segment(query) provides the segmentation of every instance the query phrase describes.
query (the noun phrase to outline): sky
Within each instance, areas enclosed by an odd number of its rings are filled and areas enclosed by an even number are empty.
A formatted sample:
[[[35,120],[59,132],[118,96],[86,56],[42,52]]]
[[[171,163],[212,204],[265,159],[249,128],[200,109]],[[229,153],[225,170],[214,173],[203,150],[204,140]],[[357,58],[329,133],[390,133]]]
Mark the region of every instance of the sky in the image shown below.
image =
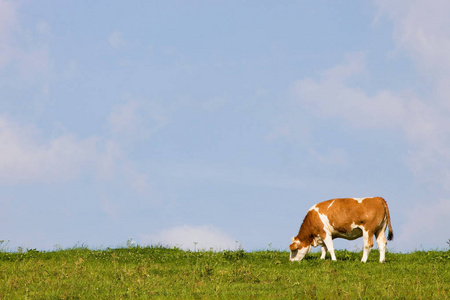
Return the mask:
[[[270,249],[287,250],[292,236],[296,235],[307,210],[316,203],[334,198],[381,196],[388,202],[395,238],[388,245],[388,251],[405,252],[430,249],[447,249],[450,236],[450,39],[450,2],[444,0],[308,1],[225,1],[220,0],[114,1],[0,0],[0,238],[3,248],[51,250],[82,245],[94,248],[121,247],[131,240],[140,245],[166,245],[188,249],[243,249],[250,251]],[[362,239],[354,241],[334,240],[337,249],[361,250]]]

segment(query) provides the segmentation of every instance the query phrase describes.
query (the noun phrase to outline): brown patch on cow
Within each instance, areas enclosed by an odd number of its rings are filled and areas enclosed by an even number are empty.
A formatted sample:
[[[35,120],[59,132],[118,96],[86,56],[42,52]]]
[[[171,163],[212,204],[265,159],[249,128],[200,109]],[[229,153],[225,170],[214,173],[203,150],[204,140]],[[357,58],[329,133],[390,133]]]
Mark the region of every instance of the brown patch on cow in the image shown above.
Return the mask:
[[[310,210],[305,217],[301,226],[298,234],[296,238],[300,241],[300,246],[299,244],[298,248],[308,247],[306,246],[313,245],[314,237],[320,236],[324,239],[326,235],[324,229],[324,225],[320,218],[316,210]]]
[[[295,243],[290,244],[289,248],[291,251],[299,249],[298,248],[298,243],[297,243],[293,242]]]
[[[342,227],[335,227],[334,229],[340,233],[347,233],[350,231],[346,228]]]
[[[352,224],[362,225],[368,233],[370,237],[381,229],[386,214],[385,209],[385,200],[380,197],[375,197],[373,198],[366,198],[360,202],[352,198],[346,198],[334,199],[322,202],[316,205],[318,209],[319,213],[326,215],[330,222],[337,232],[342,233],[347,233],[352,231]],[[333,205],[329,205],[333,202]]]
[[[293,237],[292,240],[292,244],[290,244],[289,248],[291,251],[296,250],[299,248],[300,241],[299,241],[297,237]]]

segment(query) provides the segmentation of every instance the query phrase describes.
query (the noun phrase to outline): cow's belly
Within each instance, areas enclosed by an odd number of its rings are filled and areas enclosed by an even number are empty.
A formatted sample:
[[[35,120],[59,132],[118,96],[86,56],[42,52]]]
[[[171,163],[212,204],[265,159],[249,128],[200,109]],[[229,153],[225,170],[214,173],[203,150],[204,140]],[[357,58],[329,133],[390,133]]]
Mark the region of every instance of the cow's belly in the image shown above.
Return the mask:
[[[354,228],[350,231],[343,232],[342,230],[333,232],[332,237],[335,238],[343,238],[349,240],[353,240],[362,237],[362,231],[360,228],[356,227],[357,228]]]

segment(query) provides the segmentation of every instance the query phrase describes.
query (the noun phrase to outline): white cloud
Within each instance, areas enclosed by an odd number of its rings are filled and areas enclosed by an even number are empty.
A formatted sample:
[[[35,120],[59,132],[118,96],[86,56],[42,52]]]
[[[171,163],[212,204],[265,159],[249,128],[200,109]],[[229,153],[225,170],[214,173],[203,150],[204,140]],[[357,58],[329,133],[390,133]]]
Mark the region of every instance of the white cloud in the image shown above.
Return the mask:
[[[394,25],[394,32],[393,37],[398,49],[406,51],[416,62],[421,75],[430,82],[430,98],[421,100],[414,109],[414,122],[409,122],[404,128],[406,135],[414,141],[415,150],[409,160],[409,164],[416,174],[423,174],[431,180],[440,182],[446,187],[450,186],[450,157],[448,153],[450,146],[450,87],[448,83],[450,79],[450,2],[443,0],[430,2],[425,0],[399,1],[377,0],[381,15],[387,15]]]
[[[158,130],[166,125],[168,121],[163,108],[156,103],[150,101],[140,100],[128,100],[126,103],[114,106],[111,111],[109,119],[110,130],[116,137],[130,139],[145,139]]]
[[[110,127],[112,132],[116,134],[123,134],[121,133],[129,134],[135,132],[139,126],[142,121],[141,116],[138,115],[138,111],[139,105],[137,101],[131,101],[123,105],[118,105],[113,108],[110,115]]]
[[[187,250],[210,250],[211,248],[215,251],[228,250],[236,250],[239,246],[236,240],[226,233],[212,226],[207,225],[203,226],[196,226],[184,225],[165,230],[162,230],[154,234],[144,234],[140,236],[141,242],[151,244],[161,244],[164,246],[175,246]]]
[[[376,2],[380,9],[380,14],[386,14],[393,21],[394,29],[393,37],[398,47],[407,51],[418,61],[420,67],[425,70],[429,70],[437,75],[444,73],[449,74],[450,60],[450,2],[443,0],[434,1],[431,3],[425,0],[403,0],[399,1],[377,0]]]
[[[386,90],[380,90],[372,96],[359,87],[352,86],[351,81],[365,71],[364,62],[359,55],[348,57],[346,63],[334,67],[322,73],[318,79],[307,78],[297,81],[294,86],[294,92],[301,107],[306,108],[322,118],[334,118],[339,119],[356,128],[372,128],[394,130],[402,133],[409,145],[409,151],[407,160],[412,172],[420,179],[438,181],[444,186],[450,186],[450,175],[448,171],[450,164],[450,155],[447,151],[450,147],[450,124],[449,111],[438,103],[419,98],[410,92],[397,92]]]
[[[404,51],[415,61],[422,77],[433,87],[433,98],[429,101],[438,102],[443,107],[450,109],[450,101],[448,101],[450,94],[450,87],[448,83],[450,79],[450,2],[443,0],[434,1],[431,3],[425,0],[404,0],[400,1],[378,0],[376,2],[380,9],[380,17],[385,15],[393,22],[394,30],[393,37],[399,52]]]
[[[122,33],[115,31],[109,35],[108,40],[112,48],[118,49],[126,45],[126,43],[122,35]]]
[[[49,93],[49,73],[51,66],[51,58],[49,54],[47,41],[50,33],[50,27],[44,20],[38,21],[35,27],[31,29],[22,27],[17,11],[17,2],[0,0],[0,76],[4,76],[9,79],[17,77],[23,87],[34,86],[45,95]],[[8,69],[7,73],[3,71]]]
[[[7,31],[8,26],[10,26],[10,24],[15,23],[16,16],[15,12],[15,8],[12,1],[0,0],[0,34],[1,34],[6,31]]]
[[[349,86],[348,82],[365,71],[365,67],[364,60],[360,54],[348,56],[346,62],[323,72],[318,80],[308,78],[297,81],[294,86],[294,91],[301,105],[310,109],[320,116],[325,117],[336,117],[345,119],[345,121],[355,126],[364,128],[385,127],[397,127],[407,115],[407,110],[404,99],[400,96],[386,90],[379,91],[376,95],[370,96],[361,88]]]
[[[0,143],[2,146],[0,149],[0,182],[5,183],[28,182],[57,182],[70,180],[79,176],[87,170],[92,170],[101,175],[110,171],[114,160],[113,156],[118,154],[110,144],[104,145],[105,151],[100,151],[100,144],[98,139],[94,137],[84,139],[80,139],[75,136],[70,134],[66,134],[47,140],[43,139],[37,129],[32,126],[21,125],[4,116],[0,117]]]
[[[22,78],[34,80],[38,79],[42,76],[48,74],[50,63],[50,59],[48,51],[45,47],[36,46],[32,51],[28,52],[23,51],[20,49],[15,49],[17,50],[15,58],[17,62],[17,70],[19,71]]]
[[[16,9],[12,2],[8,1],[0,0],[0,69],[7,63],[11,60],[14,52],[10,44],[11,35],[14,29],[17,25],[16,13]]]
[[[94,180],[112,182],[125,185],[147,200],[158,201],[159,197],[152,188],[146,175],[137,170],[122,151],[120,143],[114,140],[104,140],[94,136],[83,139],[77,138],[74,134],[67,133],[48,139],[42,137],[40,130],[30,125],[23,125],[13,121],[4,116],[0,116],[0,185],[41,183],[52,184],[76,180],[83,176],[92,176]],[[122,212],[120,205],[105,195],[99,199],[102,210],[110,218],[117,218]]]

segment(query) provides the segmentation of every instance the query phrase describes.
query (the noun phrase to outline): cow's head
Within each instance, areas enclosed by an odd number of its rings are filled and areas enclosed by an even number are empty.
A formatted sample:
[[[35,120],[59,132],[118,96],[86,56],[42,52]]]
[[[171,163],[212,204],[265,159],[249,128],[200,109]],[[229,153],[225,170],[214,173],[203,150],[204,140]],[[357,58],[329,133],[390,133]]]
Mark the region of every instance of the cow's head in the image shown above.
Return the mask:
[[[289,247],[290,251],[290,256],[289,261],[299,261],[303,259],[305,255],[309,253],[311,246],[301,242],[298,238],[299,237],[292,237],[292,242]]]

